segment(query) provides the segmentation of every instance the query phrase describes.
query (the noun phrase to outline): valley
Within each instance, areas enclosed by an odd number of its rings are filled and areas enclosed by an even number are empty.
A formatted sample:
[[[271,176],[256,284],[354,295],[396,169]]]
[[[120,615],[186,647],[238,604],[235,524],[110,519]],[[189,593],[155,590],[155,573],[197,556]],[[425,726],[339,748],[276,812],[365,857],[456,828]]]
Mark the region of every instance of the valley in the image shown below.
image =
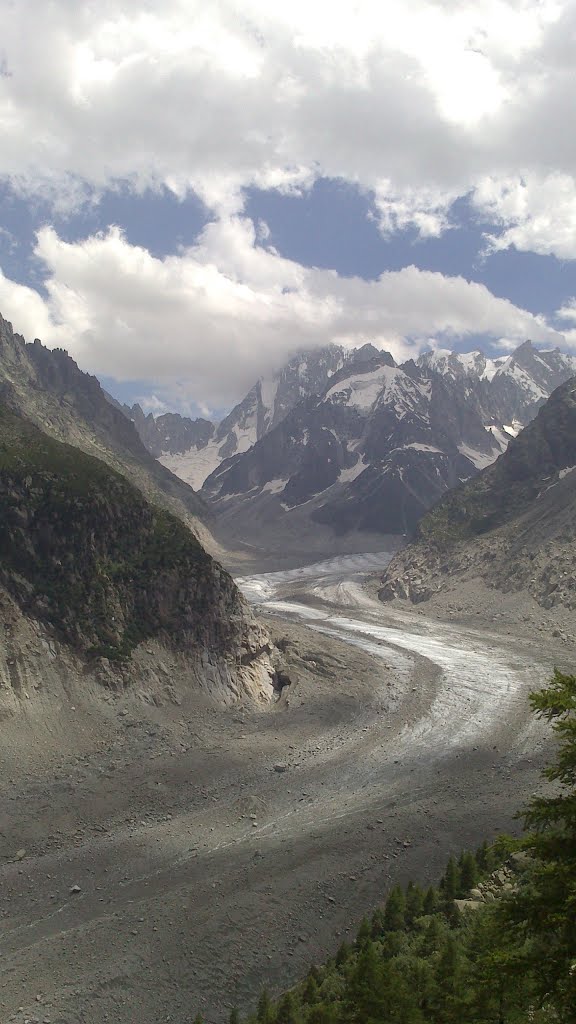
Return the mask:
[[[573,123],[576,4],[563,0],[390,4],[153,3],[51,3],[5,3],[0,50],[2,153],[0,200],[0,1024],[576,1024],[576,180]]]
[[[355,556],[237,580],[282,652],[291,684],[264,710],[246,701],[224,710],[191,687],[151,704],[136,689],[71,692],[61,706],[35,714],[35,694],[11,725],[12,742],[0,752],[2,870],[0,1016],[3,1021],[85,1024],[137,1020],[144,1024],[190,1021],[199,1010],[209,1024],[226,1020],[232,1005],[250,1008],[264,982],[276,992],[303,975],[310,963],[324,960],[397,881],[437,879],[449,854],[515,826],[513,816],[525,797],[539,787],[545,735],[529,714],[526,693],[546,680],[559,657],[556,641],[507,622],[505,629],[479,615],[473,623],[432,621],[423,611],[381,605],[374,596],[389,554]],[[572,643],[560,655],[569,669]]]

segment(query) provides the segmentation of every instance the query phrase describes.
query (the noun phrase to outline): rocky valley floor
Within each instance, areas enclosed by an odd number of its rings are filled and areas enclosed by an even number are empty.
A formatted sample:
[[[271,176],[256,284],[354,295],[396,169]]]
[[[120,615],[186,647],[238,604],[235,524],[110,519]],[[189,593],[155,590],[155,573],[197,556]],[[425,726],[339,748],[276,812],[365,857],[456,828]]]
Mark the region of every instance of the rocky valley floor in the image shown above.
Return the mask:
[[[106,694],[56,708],[40,725],[5,717],[0,730],[18,730],[19,744],[0,745],[0,1021],[75,1024],[189,1022],[200,1010],[209,1024],[225,1021],[233,1004],[250,1010],[263,983],[275,992],[299,978],[311,964],[329,956],[396,882],[437,880],[450,853],[519,826],[513,817],[523,799],[538,788],[549,737],[530,717],[525,694],[546,681],[554,664],[573,669],[573,645],[526,623],[494,622],[490,613],[462,623],[428,620],[425,611],[377,605],[359,573],[349,565],[339,573],[310,570],[304,578],[275,580],[266,593],[262,613],[284,651],[292,685],[264,712],[246,705],[222,710],[193,699],[151,707],[134,694]],[[67,726],[68,746],[59,753],[49,738],[57,720]]]

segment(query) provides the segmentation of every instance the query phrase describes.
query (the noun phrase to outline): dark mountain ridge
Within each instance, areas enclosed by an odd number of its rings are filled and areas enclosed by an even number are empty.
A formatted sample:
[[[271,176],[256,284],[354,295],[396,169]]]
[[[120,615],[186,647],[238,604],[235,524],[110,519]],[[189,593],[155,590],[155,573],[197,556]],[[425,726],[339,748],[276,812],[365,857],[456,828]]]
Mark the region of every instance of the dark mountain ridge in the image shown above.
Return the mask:
[[[382,599],[407,598],[413,601],[422,601],[467,579],[478,578],[488,585],[505,592],[524,590],[546,609],[559,605],[576,608],[576,377],[556,389],[534,419],[509,445],[495,463],[447,495],[419,522],[415,541],[395,558],[383,579]]]
[[[4,402],[52,437],[72,444],[88,454],[92,454],[132,481],[148,499],[170,510],[187,524],[206,543],[211,544],[211,536],[202,521],[210,517],[204,503],[187,484],[164,467],[147,450],[134,425],[119,408],[109,401],[96,378],[81,371],[71,357],[62,349],[49,350],[37,340],[27,344],[21,336],[13,332],[12,325],[0,316],[0,380],[4,385]]]

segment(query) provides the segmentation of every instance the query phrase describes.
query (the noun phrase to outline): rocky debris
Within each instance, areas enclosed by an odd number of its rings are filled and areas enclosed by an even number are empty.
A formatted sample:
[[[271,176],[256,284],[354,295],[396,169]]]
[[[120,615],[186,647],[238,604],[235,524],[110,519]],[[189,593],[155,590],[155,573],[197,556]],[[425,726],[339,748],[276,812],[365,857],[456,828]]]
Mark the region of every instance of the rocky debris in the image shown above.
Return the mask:
[[[455,900],[455,905],[459,911],[467,912],[476,910],[485,904],[493,901],[514,890],[519,875],[530,868],[531,856],[527,851],[519,851],[510,855],[505,864],[494,872],[476,887],[471,890],[466,898]]]
[[[25,858],[26,854],[26,849],[22,848],[15,852],[14,859],[17,862],[21,861]]]
[[[78,894],[82,891],[80,886],[78,884],[74,884],[70,889],[69,891],[71,895],[74,895]]]

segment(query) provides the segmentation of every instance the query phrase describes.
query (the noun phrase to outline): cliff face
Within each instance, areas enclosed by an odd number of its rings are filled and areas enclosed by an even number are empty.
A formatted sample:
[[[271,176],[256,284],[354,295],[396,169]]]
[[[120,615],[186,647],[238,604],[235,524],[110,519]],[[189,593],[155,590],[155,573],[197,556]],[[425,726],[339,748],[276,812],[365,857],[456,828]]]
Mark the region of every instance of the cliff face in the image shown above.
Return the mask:
[[[127,673],[136,648],[151,641],[191,661],[199,671],[203,663],[233,690],[267,698],[272,694],[269,639],[257,624],[228,573],[209,556],[188,529],[170,513],[149,504],[132,484],[100,461],[46,435],[0,403],[0,583],[25,616],[43,624],[56,641],[71,648],[82,660],[113,668],[117,680]]]
[[[147,450],[131,421],[108,400],[97,379],[81,371],[71,357],[63,350],[45,348],[39,341],[29,344],[12,330],[12,325],[0,316],[0,381],[5,405],[20,413],[51,437],[67,442],[105,462],[137,486],[147,499],[166,508],[188,525],[209,549],[216,551],[217,547],[205,524],[208,513],[203,502],[188,485],[159,463]]]
[[[385,601],[397,597],[423,601],[466,580],[477,578],[503,592],[526,591],[544,608],[560,605],[573,610],[576,606],[576,379],[572,378],[555,391],[533,421],[511,443],[498,460],[473,479],[447,495],[420,521],[415,541],[392,561],[384,578],[381,596]]]

